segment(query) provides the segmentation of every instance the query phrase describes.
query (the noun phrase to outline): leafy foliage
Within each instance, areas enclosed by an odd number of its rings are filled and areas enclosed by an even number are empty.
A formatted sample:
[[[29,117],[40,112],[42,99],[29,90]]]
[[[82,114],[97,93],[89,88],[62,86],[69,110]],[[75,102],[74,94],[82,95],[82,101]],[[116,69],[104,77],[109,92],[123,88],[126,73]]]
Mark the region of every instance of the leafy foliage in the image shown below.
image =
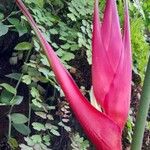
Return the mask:
[[[47,150],[51,145],[53,139],[58,138],[63,130],[71,135],[69,148],[74,149],[84,150],[89,147],[90,143],[77,133],[73,133],[73,129],[69,127],[71,113],[69,110],[69,106],[65,103],[61,109],[60,107],[61,113],[57,115],[57,106],[63,97],[63,94],[56,82],[53,72],[48,68],[50,67],[47,58],[43,53],[37,39],[29,27],[26,19],[19,11],[15,10],[8,13],[4,6],[8,5],[8,9],[12,11],[12,2],[5,1],[4,4],[0,4],[0,37],[4,36],[10,31],[14,31],[18,33],[21,38],[28,33],[30,36],[30,40],[26,41],[22,41],[17,44],[10,60],[11,65],[16,65],[21,60],[24,62],[21,73],[11,73],[5,77],[17,82],[16,87],[12,84],[4,83],[0,84],[1,91],[0,100],[0,105],[6,105],[10,106],[10,111],[8,114],[10,122],[15,130],[28,137],[23,138],[27,144],[20,144],[20,148],[25,150],[42,149]],[[92,24],[93,0],[68,0],[67,2],[64,0],[24,0],[24,1],[32,13],[41,31],[42,31],[48,42],[50,42],[57,54],[68,69],[71,69],[70,61],[74,59],[78,52],[86,52],[87,60],[91,66],[91,52]],[[131,33],[134,69],[141,74],[142,78],[144,77],[145,69],[149,53],[149,46],[146,40],[147,38],[145,33],[150,31],[149,14],[148,10],[150,3],[148,0],[141,2],[141,7],[137,7],[136,1],[130,3],[131,27]],[[12,113],[12,110],[15,105],[20,105],[24,99],[24,97],[18,94],[18,86],[22,81],[28,87],[29,97],[29,109],[28,116],[20,113]],[[133,122],[129,119],[127,124],[128,136],[128,140],[131,141]],[[119,14],[123,16],[123,5],[120,0],[118,6]],[[101,1],[101,11],[104,7],[105,1]],[[46,90],[50,87],[48,85],[52,86],[52,91]],[[121,24],[123,21],[123,17],[120,18]],[[37,119],[31,119],[32,115]],[[61,93],[58,98],[57,93]],[[10,140],[10,144],[15,143]],[[34,134],[30,131],[34,130]],[[8,129],[11,130],[11,125]],[[145,19],[143,16],[144,13]]]

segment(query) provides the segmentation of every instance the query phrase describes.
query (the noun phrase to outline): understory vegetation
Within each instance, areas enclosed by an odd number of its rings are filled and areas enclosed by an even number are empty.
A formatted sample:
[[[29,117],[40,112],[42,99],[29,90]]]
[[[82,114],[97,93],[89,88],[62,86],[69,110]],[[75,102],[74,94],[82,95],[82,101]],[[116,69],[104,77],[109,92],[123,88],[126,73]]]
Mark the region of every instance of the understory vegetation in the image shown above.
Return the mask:
[[[65,101],[65,97],[56,80],[53,72],[50,68],[48,61],[42,50],[38,40],[29,25],[26,19],[13,1],[7,0],[0,2],[0,109],[0,149],[10,149],[15,150],[19,149],[26,150],[47,150],[51,149],[56,150],[94,150],[93,146],[87,138],[71,110],[68,103]],[[49,43],[50,43],[65,66],[72,75],[84,95],[90,99],[91,91],[91,49],[92,27],[93,4],[93,0],[35,0],[23,0],[29,9],[37,24]],[[132,140],[132,136],[134,127],[136,114],[138,107],[139,101],[149,55],[150,31],[150,0],[143,0],[139,2],[134,0],[129,3],[129,7],[131,24],[131,32],[133,59],[133,77],[132,88],[131,107],[129,117],[123,134],[122,141],[125,149],[129,148]],[[150,115],[149,113],[143,144],[143,150],[150,150]],[[124,17],[123,10],[123,4],[121,0],[118,0],[117,3],[121,24],[123,24]],[[105,1],[101,0],[100,3],[100,16],[102,19]]]

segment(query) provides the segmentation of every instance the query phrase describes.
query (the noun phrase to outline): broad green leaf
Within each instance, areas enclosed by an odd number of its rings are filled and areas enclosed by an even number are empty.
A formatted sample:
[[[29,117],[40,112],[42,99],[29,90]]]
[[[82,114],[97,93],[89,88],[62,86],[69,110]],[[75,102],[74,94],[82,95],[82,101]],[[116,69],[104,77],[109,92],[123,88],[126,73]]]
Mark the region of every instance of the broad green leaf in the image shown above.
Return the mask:
[[[5,105],[10,105],[10,101],[11,101],[14,95],[6,90],[3,90],[0,96],[0,103],[7,104]]]
[[[27,122],[28,120],[28,118],[23,114],[18,113],[15,113],[11,114],[11,119],[14,124],[23,124]]]
[[[7,26],[2,23],[0,23],[0,37],[4,35],[8,32],[8,26]]]
[[[24,135],[26,135],[30,134],[31,131],[29,130],[31,129],[27,128],[29,127],[24,124],[12,124],[15,129],[20,133]]]
[[[9,92],[13,94],[16,94],[16,89],[12,86],[6,83],[2,83],[1,85],[0,83],[0,87],[3,87],[4,88]]]
[[[15,96],[10,102],[10,105],[20,105],[23,100],[23,96],[20,96],[19,95]]]
[[[31,43],[27,42],[21,42],[23,43],[19,43],[15,48],[15,50],[22,51],[31,50],[33,46],[32,45]]]

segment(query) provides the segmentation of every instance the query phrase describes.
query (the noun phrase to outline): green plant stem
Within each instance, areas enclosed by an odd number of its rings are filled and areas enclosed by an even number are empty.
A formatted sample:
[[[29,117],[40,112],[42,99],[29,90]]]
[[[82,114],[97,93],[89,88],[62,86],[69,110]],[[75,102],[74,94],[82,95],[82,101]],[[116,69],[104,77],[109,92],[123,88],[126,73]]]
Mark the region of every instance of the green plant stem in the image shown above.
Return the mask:
[[[29,104],[28,117],[28,130],[30,128],[31,116],[32,105],[31,104],[31,98],[29,98]],[[30,135],[29,131],[28,133],[28,137]]]
[[[131,146],[131,150],[141,150],[142,144],[144,133],[146,122],[148,112],[150,104],[150,57],[149,60],[148,64],[145,78],[144,82],[143,89],[140,102],[139,108],[136,120],[135,128],[134,131],[132,144]]]
[[[12,138],[11,137],[11,116],[12,115],[8,114],[9,124],[8,135],[8,139]]]
[[[14,104],[12,105],[11,105],[8,115],[7,115],[9,119],[9,124],[8,135],[8,139],[12,138],[11,137],[11,115],[13,108],[15,104]],[[16,92],[21,82],[22,78],[24,74],[22,73],[15,87],[16,90]],[[25,61],[25,64],[27,62],[30,56],[31,51],[32,50],[28,51]],[[17,94],[18,93],[14,94],[14,95],[11,101],[14,100]],[[29,107],[29,109],[30,109],[30,108]]]

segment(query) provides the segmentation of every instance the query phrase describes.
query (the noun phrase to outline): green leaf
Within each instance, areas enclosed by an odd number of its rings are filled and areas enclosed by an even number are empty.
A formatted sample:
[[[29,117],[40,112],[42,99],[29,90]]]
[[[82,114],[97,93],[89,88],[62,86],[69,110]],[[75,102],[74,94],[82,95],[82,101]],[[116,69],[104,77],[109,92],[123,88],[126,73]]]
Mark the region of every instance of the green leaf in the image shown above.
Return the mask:
[[[14,124],[23,124],[27,122],[28,120],[28,119],[25,115],[18,113],[15,113],[11,114],[11,119]]]
[[[38,90],[34,87],[31,88],[31,93],[32,97],[37,98],[35,99],[39,99],[40,95]]]
[[[42,54],[41,55],[42,58],[40,59],[43,64],[49,67],[50,65],[48,60],[46,56]]]
[[[16,139],[14,138],[10,138],[8,141],[8,143],[10,146],[12,150],[14,150],[18,148],[19,146],[19,145]]]
[[[73,59],[74,59],[75,55],[73,53],[68,52],[64,53],[62,57],[60,58],[65,61],[69,61]]]
[[[12,124],[15,129],[20,133],[24,135],[26,135],[30,134],[31,131],[29,130],[31,129],[27,128],[29,127],[24,124]]]
[[[0,20],[4,19],[4,14],[0,12]]]
[[[13,94],[16,94],[16,89],[12,86],[6,83],[2,83],[1,85],[0,83],[0,87],[3,87],[4,88],[9,92]]]
[[[63,49],[68,49],[72,46],[70,44],[66,43],[67,44],[61,45],[62,50]]]
[[[8,18],[8,21],[15,26],[15,27],[19,34],[19,36],[21,36],[26,33],[27,33],[27,27],[24,25],[23,24],[19,19],[15,18]]]
[[[55,29],[50,29],[50,31],[49,29],[50,33],[56,35],[54,34],[58,34],[58,31]]]
[[[31,80],[31,76],[27,75],[24,75],[22,78],[22,82],[23,82],[28,85],[31,84],[32,78]]]
[[[27,42],[23,42],[18,44],[17,45],[15,48],[15,50],[22,51],[24,51],[31,50],[33,46],[32,45],[31,43]]]
[[[21,149],[22,150],[33,150],[33,148],[28,146],[24,144],[20,144],[19,146]]]
[[[51,129],[51,133],[52,133],[57,136],[60,136],[59,132],[54,129]]]
[[[8,20],[11,24],[16,25],[18,25],[20,23],[19,19],[15,18],[8,18]]]
[[[32,102],[36,107],[41,108],[42,108],[42,104],[38,101],[36,100],[38,99],[33,99]]]
[[[44,76],[48,79],[48,78],[50,74],[50,70],[46,68],[42,67],[39,67],[38,70],[39,72],[43,73]]]
[[[41,143],[42,141],[41,135],[35,135],[31,136],[31,138],[32,139],[34,143]]]
[[[74,14],[70,13],[66,15],[73,21],[76,21],[76,18]]]
[[[10,101],[11,101],[14,95],[6,90],[3,90],[0,96],[0,102],[7,105],[10,105]]]
[[[15,96],[10,102],[10,105],[20,105],[23,100],[23,96],[20,96],[19,95]]]
[[[37,0],[32,3],[34,3],[40,7],[41,8],[43,8],[44,2],[44,0]]]
[[[45,131],[46,129],[44,125],[41,123],[36,122],[32,123],[33,128],[38,131],[43,131],[41,130]]]
[[[8,26],[7,26],[2,23],[0,23],[0,37],[4,35],[8,32]]]
[[[36,115],[44,119],[47,119],[47,117],[46,113],[42,112],[35,112]]]
[[[8,75],[5,76],[7,77],[15,80],[19,80],[21,76],[21,74],[19,73],[12,73]]]

